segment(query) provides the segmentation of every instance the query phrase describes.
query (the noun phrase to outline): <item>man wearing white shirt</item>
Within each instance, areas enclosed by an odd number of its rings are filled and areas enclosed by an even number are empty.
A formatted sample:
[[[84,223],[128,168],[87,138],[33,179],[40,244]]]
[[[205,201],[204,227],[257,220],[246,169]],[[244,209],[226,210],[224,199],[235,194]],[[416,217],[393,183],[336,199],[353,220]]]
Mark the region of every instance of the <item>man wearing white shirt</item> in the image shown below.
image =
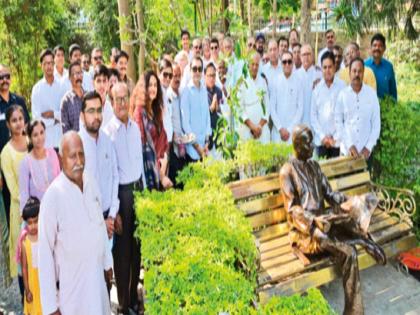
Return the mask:
[[[284,142],[291,144],[291,134],[294,127],[302,122],[303,110],[303,90],[300,78],[297,74],[293,72],[293,61],[292,54],[288,51],[283,53],[281,60],[282,62],[283,72],[276,84],[275,91],[270,99],[270,115],[273,122],[273,126],[271,134],[272,141],[277,143]]]
[[[189,64],[193,56],[193,52],[190,49],[190,38],[191,38],[190,34],[188,30],[184,29],[185,30],[181,30],[181,44],[182,48],[181,51],[185,52],[188,57],[188,62]]]
[[[124,314],[129,314],[129,308],[133,310],[138,310],[139,304],[137,293],[137,286],[139,281],[140,267],[140,243],[134,236],[136,228],[136,224],[134,206],[134,192],[143,190],[145,183],[143,159],[143,151],[140,130],[136,123],[129,118],[129,94],[127,84],[123,82],[118,82],[113,87],[111,94],[111,99],[114,110],[114,116],[104,130],[111,140],[114,145],[117,158],[117,162],[119,181],[118,197],[120,202],[118,217],[122,220],[116,219],[114,224],[115,232],[115,242],[113,250],[115,276],[119,306],[117,311]]]
[[[324,53],[328,51],[332,52],[333,50],[333,48],[336,42],[336,38],[335,33],[332,29],[328,29],[325,33],[326,47],[319,51],[318,56],[318,60],[317,64],[320,68],[321,64],[321,58]]]
[[[335,61],[334,54],[330,52],[326,52],[321,59],[323,78],[314,89],[311,101],[311,124],[315,137],[315,141],[318,156],[324,158],[330,158],[339,156],[339,143],[337,139],[337,132],[335,126],[335,110],[337,98],[339,93],[346,85],[343,81],[335,77]]]
[[[102,117],[103,109],[100,95],[96,91],[92,91],[85,94],[83,98],[82,107],[80,117],[82,122],[79,134],[83,143],[85,154],[85,171],[92,175],[97,180],[101,194],[101,203],[103,216],[106,221],[107,231],[110,239],[114,231],[114,221],[119,209],[118,191],[119,181],[116,155],[114,146],[108,136],[100,129],[102,122]]]
[[[362,59],[358,57],[351,61],[349,68],[350,74],[351,84],[341,91],[337,100],[335,115],[335,122],[336,128],[341,145],[341,154],[357,157],[362,156],[370,162],[371,153],[380,135],[380,111],[379,102],[375,91],[369,86],[363,83],[364,67],[364,63]]]
[[[272,89],[274,84],[278,79],[282,73],[282,69],[281,64],[279,61],[279,51],[277,42],[273,39],[271,39],[268,44],[268,52],[270,60],[268,63],[263,66],[262,67],[262,72],[265,76],[268,82],[268,89],[270,94],[272,93]]]
[[[93,79],[94,90],[100,95],[102,103],[102,118],[101,129],[104,129],[105,127],[110,121],[114,115],[113,109],[108,95],[109,87],[109,78],[110,74],[108,68],[103,65],[98,65],[94,70],[94,81]]]
[[[224,55],[227,59],[228,65],[227,63],[226,85],[226,89],[233,88],[241,76],[242,76],[242,72],[244,64],[242,60],[237,60],[237,59],[233,51],[234,46],[232,38],[226,37],[223,41],[223,49]]]
[[[289,51],[289,41],[286,37],[282,36],[281,36],[278,41],[279,56],[280,60],[284,52]]]
[[[301,53],[302,67],[295,72],[300,76],[301,80],[301,84],[303,91],[304,98],[303,102],[304,106],[302,123],[310,126],[310,113],[311,99],[313,90],[322,77],[322,73],[319,68],[314,65],[313,61],[313,54],[312,47],[308,44],[304,44],[301,49]]]
[[[255,139],[262,143],[268,143],[270,140],[270,131],[268,126],[269,106],[269,95],[266,81],[259,72],[260,56],[259,52],[253,52],[249,66],[249,75],[246,79],[246,83],[242,84],[238,92],[238,96],[240,107],[240,113],[243,123],[238,122],[238,128],[239,138],[244,141],[251,139]]]
[[[109,298],[107,293],[106,282],[110,283],[112,276],[112,256],[109,248],[106,227],[102,216],[101,197],[96,181],[88,173],[84,172],[85,155],[82,142],[78,134],[72,131],[63,136],[61,143],[60,152],[63,170],[51,184],[43,196],[40,209],[38,251],[39,263],[38,267],[41,301],[43,314],[61,315],[72,314],[85,315],[96,314],[111,315]]]
[[[172,108],[168,101],[168,89],[170,85],[173,75],[172,65],[170,61],[166,59],[162,59],[159,63],[159,79],[161,83],[162,92],[163,96],[164,107],[163,112],[163,124],[167,137],[168,142],[171,143],[173,137],[172,114]]]
[[[186,151],[189,161],[192,162],[202,159],[208,155],[208,150],[209,138],[212,132],[210,121],[210,114],[208,104],[208,97],[206,87],[202,81],[203,63],[200,57],[194,57],[190,65],[191,76],[192,78],[185,88],[181,91],[181,111],[182,127],[185,134],[193,134],[195,138],[194,143],[187,144]]]
[[[60,45],[59,45],[55,47],[53,51],[54,55],[54,61],[55,65],[54,70],[54,74],[55,78],[59,80],[61,82],[65,80],[68,76],[68,70],[64,67],[65,59],[65,52],[64,48]]]
[[[45,49],[40,56],[40,60],[44,77],[33,86],[31,99],[32,107],[32,114],[34,119],[41,119],[44,123],[46,127],[46,142],[45,144],[48,149],[52,147],[57,149],[62,135],[60,103],[63,94],[62,91],[62,87],[59,81],[54,78],[54,63],[53,59],[54,57],[53,52],[49,49]]]

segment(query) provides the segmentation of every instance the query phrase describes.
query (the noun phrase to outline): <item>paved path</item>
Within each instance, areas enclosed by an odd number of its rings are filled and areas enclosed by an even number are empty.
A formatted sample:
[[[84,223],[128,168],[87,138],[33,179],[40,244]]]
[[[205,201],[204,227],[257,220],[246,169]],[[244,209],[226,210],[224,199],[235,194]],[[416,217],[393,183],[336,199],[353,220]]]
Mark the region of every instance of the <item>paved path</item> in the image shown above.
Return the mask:
[[[365,308],[365,315],[420,315],[420,282],[411,276],[407,276],[396,270],[394,261],[392,261],[385,266],[375,266],[364,270],[360,272]],[[344,306],[344,297],[341,277],[320,289],[330,304],[338,314],[342,313]]]

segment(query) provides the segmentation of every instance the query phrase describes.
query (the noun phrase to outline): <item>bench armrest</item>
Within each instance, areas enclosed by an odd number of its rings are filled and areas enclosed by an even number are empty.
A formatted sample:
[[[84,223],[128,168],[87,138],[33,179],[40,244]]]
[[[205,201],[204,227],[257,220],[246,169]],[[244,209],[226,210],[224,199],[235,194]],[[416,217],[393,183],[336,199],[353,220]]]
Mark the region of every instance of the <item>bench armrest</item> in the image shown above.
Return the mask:
[[[416,207],[415,196],[412,190],[393,187],[384,186],[379,184],[371,183],[371,187],[379,199],[378,208],[391,215],[393,215],[399,218],[400,222],[406,222],[409,226],[413,227],[412,218],[416,211]]]

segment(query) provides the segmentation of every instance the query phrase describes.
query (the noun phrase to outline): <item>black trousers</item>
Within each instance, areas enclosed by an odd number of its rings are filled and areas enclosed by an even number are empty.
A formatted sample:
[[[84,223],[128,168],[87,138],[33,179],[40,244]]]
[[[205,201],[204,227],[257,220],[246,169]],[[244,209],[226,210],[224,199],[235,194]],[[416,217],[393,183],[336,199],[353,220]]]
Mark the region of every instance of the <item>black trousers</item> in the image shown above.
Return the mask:
[[[340,154],[340,149],[338,148],[325,148],[327,147],[320,145],[322,146],[317,146],[317,153],[320,158],[324,158],[329,159],[329,158],[338,157]]]
[[[128,308],[137,308],[139,301],[137,293],[137,288],[139,281],[141,256],[140,249],[140,242],[135,237],[136,224],[134,206],[134,189],[131,187],[125,187],[120,184],[118,196],[120,201],[119,216],[120,214],[122,222],[122,235],[115,234],[115,242],[113,250],[114,268],[118,299],[119,304],[118,311],[128,315]]]
[[[175,153],[174,151],[174,147],[172,146],[177,145],[172,143],[170,147],[169,158],[169,171],[168,176],[176,188],[182,188],[179,183],[176,183],[176,177],[178,174],[178,172],[182,170],[187,164],[187,160],[184,158],[178,158]]]

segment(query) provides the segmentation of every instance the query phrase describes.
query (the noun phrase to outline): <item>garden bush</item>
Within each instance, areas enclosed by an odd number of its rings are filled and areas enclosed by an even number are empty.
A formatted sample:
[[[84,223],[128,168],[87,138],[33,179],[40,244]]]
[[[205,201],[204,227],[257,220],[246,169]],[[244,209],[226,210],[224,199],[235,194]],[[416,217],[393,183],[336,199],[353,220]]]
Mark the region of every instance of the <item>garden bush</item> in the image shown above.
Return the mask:
[[[148,314],[215,314],[226,311],[230,314],[279,314],[276,310],[289,310],[287,314],[295,313],[295,310],[312,310],[312,314],[326,314],[327,303],[318,290],[311,290],[306,297],[297,296],[277,298],[264,307],[256,308],[257,296],[256,297],[257,252],[249,223],[235,205],[230,191],[225,184],[234,178],[244,162],[247,166],[260,165],[270,171],[286,161],[291,152],[290,146],[278,145],[263,145],[253,141],[240,145],[234,155],[238,157],[227,161],[215,161],[210,159],[189,165],[179,176],[184,185],[184,190],[173,190],[165,192],[144,192],[136,196],[136,212],[138,223],[136,234],[142,241],[142,261],[146,272],[144,282],[146,293],[145,309]],[[318,304],[313,303],[314,299],[318,299]]]

